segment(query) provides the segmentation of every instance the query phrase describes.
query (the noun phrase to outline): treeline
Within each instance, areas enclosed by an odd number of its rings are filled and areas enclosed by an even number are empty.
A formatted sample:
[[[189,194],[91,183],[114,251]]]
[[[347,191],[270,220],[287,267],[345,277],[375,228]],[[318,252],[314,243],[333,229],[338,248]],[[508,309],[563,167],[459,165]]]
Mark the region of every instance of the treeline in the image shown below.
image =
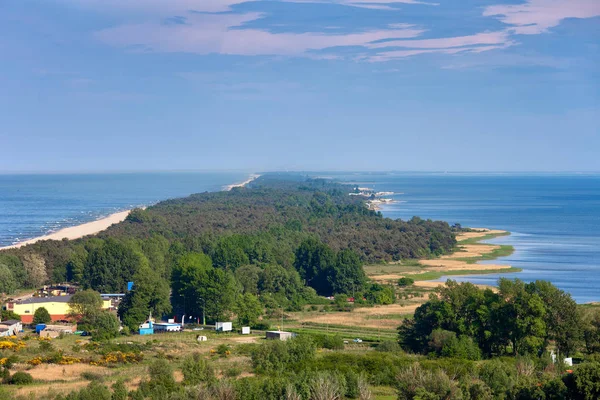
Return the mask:
[[[590,354],[597,353],[600,348],[600,315],[590,318],[585,312],[585,308],[578,307],[570,295],[546,281],[525,282],[510,279],[499,279],[498,290],[481,289],[470,283],[458,283],[449,280],[445,286],[437,289],[428,302],[416,309],[413,319],[407,320],[399,327],[399,341],[406,350],[422,354],[457,357],[475,360],[506,355],[540,355],[552,348],[561,356],[570,356],[581,350]]]
[[[228,192],[204,193],[162,202],[145,210],[135,209],[124,222],[115,225],[95,237],[69,241],[45,241],[0,253],[0,291],[10,293],[17,288],[35,288],[45,283],[70,281],[103,293],[124,293],[129,280],[136,283],[122,304],[121,316],[131,328],[143,321],[149,313],[158,316],[173,312],[196,316],[205,315],[211,320],[222,318],[232,312],[241,313],[237,298],[243,295],[260,297],[262,304],[273,307],[297,309],[316,296],[343,293],[382,303],[389,302],[389,289],[368,283],[362,268],[363,263],[389,261],[443,254],[451,251],[456,243],[454,233],[447,223],[414,218],[409,221],[393,220],[365,207],[364,201],[348,194],[353,187],[295,176],[266,175],[255,181],[250,188],[237,188]]]

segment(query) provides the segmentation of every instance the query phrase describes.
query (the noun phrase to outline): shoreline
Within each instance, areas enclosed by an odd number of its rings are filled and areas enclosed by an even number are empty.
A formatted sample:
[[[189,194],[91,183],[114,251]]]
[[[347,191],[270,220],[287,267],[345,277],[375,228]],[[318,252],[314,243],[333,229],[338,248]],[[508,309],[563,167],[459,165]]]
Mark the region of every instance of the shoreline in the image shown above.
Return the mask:
[[[65,239],[72,240],[81,238],[87,236],[94,235],[109,228],[112,225],[124,221],[132,210],[127,210],[115,213],[103,218],[94,221],[88,222],[78,225],[63,228],[57,231],[41,236],[22,241],[8,246],[0,247],[0,250],[14,249],[18,248],[41,241],[48,240],[55,240],[59,241]]]
[[[521,269],[505,264],[479,264],[478,261],[487,261],[510,255],[514,250],[513,246],[499,245],[479,242],[501,236],[511,235],[509,231],[486,229],[488,228],[473,228],[467,232],[462,232],[457,235],[457,245],[454,252],[437,258],[416,260],[404,265],[400,263],[378,268],[383,274],[372,273],[368,274],[371,279],[382,282],[391,282],[403,277],[407,277],[415,280],[415,285],[419,287],[418,282],[430,282],[420,286],[430,286],[434,284],[440,284],[444,283],[435,281],[446,276],[463,276],[502,273],[521,272]],[[377,265],[370,268],[377,270]]]
[[[49,240],[55,240],[59,241],[64,239],[73,240],[88,236],[95,235],[107,229],[112,225],[124,221],[133,209],[129,209],[111,214],[106,217],[76,225],[62,228],[55,232],[51,232],[44,235],[28,239],[6,246],[0,247],[0,251],[12,249],[17,249],[40,241]],[[222,190],[229,191],[236,187],[243,187],[258,178],[260,174],[251,174],[249,178],[241,183],[237,183],[224,186]],[[135,207],[144,209],[147,207]]]
[[[223,186],[223,190],[226,191],[230,191],[234,188],[239,187],[244,187],[261,176],[260,174],[251,174],[249,178],[246,180],[242,182]]]

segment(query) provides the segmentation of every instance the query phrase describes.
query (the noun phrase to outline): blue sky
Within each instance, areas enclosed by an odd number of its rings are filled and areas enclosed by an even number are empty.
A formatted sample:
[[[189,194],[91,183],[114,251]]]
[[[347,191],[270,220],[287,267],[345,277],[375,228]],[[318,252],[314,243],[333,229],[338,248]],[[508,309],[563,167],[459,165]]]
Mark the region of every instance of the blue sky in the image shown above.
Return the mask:
[[[0,2],[0,171],[85,171],[170,169],[309,170],[600,171],[600,0],[435,0],[299,0],[273,1],[211,0],[5,0]]]

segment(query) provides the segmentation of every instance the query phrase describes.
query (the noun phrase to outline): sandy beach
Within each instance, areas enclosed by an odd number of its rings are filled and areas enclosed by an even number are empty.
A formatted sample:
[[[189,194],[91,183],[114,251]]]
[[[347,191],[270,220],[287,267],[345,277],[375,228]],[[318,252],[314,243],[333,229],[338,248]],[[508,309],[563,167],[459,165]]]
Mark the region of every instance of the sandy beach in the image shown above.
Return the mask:
[[[252,174],[247,180],[240,183],[232,184],[224,186],[224,190],[227,191],[229,191],[236,187],[243,187],[245,186],[259,177],[261,176],[258,174]]]
[[[64,228],[54,233],[23,241],[13,245],[1,247],[0,250],[21,247],[43,240],[61,240],[65,238],[70,240],[96,234],[106,229],[112,225],[123,221],[129,214],[131,210],[127,210],[113,214],[105,218],[71,227]]]
[[[498,245],[485,243],[460,243],[469,240],[483,238],[489,235],[506,235],[507,231],[484,229],[486,228],[476,228],[476,231],[464,232],[457,235],[457,250],[453,253],[437,258],[419,260],[419,266],[406,268],[398,267],[398,272],[394,271],[393,263],[384,273],[374,273],[368,274],[371,279],[381,282],[392,282],[407,275],[416,275],[428,272],[451,272],[455,273],[463,271],[470,273],[484,273],[488,271],[509,270],[513,266],[506,264],[481,264],[470,260],[481,258],[491,254],[501,248]]]
[[[90,235],[94,235],[106,229],[112,225],[124,221],[131,211],[131,210],[124,211],[112,214],[107,217],[94,221],[75,226],[64,228],[52,233],[42,236],[22,241],[12,245],[0,247],[0,250],[15,248],[18,248],[44,240],[58,240],[67,239],[71,240]],[[260,175],[256,174],[252,174],[246,181],[225,186],[224,190],[228,191],[236,187],[243,187],[259,177]]]

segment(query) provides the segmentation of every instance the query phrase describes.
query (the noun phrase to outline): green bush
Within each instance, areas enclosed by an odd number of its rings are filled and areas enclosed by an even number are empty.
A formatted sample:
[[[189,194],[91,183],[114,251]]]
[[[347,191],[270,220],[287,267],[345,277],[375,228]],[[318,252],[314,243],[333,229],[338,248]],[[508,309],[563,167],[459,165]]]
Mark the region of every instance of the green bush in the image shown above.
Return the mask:
[[[399,352],[401,349],[400,345],[395,341],[389,340],[380,343],[375,349],[376,351],[383,352]]]
[[[197,353],[185,358],[183,364],[182,371],[184,378],[183,383],[186,385],[197,385],[201,383],[209,383],[215,380],[214,370],[208,360],[204,359],[200,354]]]
[[[14,374],[10,377],[10,379],[9,383],[15,385],[27,385],[33,383],[33,377],[28,373],[19,371]]]
[[[400,278],[397,283],[399,287],[403,287],[412,286],[414,283],[414,279],[405,277],[401,278]]]
[[[496,399],[504,399],[512,390],[516,382],[516,370],[507,364],[498,359],[493,359],[484,363],[479,370],[479,377],[490,387]]]
[[[34,311],[33,322],[34,325],[39,324],[49,323],[52,320],[50,315],[46,308],[42,307],[39,308]]]

